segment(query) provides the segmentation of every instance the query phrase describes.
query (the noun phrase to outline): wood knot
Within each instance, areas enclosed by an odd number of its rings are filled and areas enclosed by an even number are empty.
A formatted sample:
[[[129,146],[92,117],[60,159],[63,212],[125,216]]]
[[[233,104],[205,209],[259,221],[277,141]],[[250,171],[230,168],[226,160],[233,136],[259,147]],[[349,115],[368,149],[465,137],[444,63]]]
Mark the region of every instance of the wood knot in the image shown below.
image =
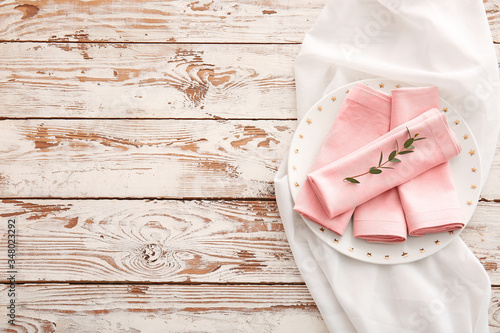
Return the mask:
[[[155,262],[162,256],[163,252],[161,245],[155,243],[152,243],[144,245],[140,251],[140,257],[145,261],[149,263],[151,263]]]

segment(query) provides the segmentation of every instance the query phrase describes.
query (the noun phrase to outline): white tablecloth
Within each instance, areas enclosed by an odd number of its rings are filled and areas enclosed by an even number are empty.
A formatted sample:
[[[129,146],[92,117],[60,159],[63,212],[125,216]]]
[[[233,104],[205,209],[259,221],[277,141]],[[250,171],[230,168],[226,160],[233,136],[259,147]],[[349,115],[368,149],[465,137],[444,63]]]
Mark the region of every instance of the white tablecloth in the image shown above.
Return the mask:
[[[484,185],[493,157],[499,130],[499,77],[495,53],[482,1],[478,0],[419,0],[331,0],[326,6],[312,28],[307,33],[295,64],[297,96],[297,114],[299,120],[321,96],[344,84],[366,78],[383,77],[425,86],[438,85],[441,96],[453,105],[467,121],[478,143],[481,155]],[[458,238],[437,254],[416,262],[397,265],[377,265],[360,262],[339,253],[318,239],[307,227],[300,216],[292,211],[293,203],[288,187],[285,158],[275,178],[276,194],[282,220],[297,264],[330,332],[441,332],[488,332],[488,308],[490,300],[490,282],[484,268],[462,240]]]

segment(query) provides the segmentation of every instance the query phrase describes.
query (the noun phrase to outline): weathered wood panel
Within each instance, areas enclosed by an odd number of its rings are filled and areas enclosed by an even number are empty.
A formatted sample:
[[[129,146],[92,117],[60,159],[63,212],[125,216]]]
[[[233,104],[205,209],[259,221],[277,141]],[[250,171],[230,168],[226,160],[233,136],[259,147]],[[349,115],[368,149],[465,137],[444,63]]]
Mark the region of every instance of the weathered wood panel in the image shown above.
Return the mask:
[[[489,315],[490,333],[496,333],[500,332],[500,288],[498,287],[493,287],[492,290],[492,300],[490,304],[489,311]]]
[[[296,121],[286,121],[170,120],[5,120],[0,122],[0,138],[2,143],[0,165],[0,196],[5,198],[20,197],[76,197],[81,198],[98,197],[189,198],[274,198],[273,177],[287,149],[296,125]]]
[[[500,237],[500,227],[499,223],[500,211],[500,204],[496,203],[492,203],[480,202],[471,220],[465,230],[461,233],[461,237],[479,259],[485,268],[489,275],[493,285],[500,285],[500,271],[498,268],[500,261],[500,250],[498,244],[498,240]]]
[[[0,327],[5,332],[10,328],[12,332],[76,332],[80,333],[113,332],[159,333],[168,332],[267,332],[272,333],[307,332],[327,332],[318,310],[305,285],[289,286],[207,285],[110,285],[26,284],[17,286],[18,297],[17,320],[18,326],[8,326],[6,314],[7,294],[5,285],[0,286],[0,298],[3,312]]]
[[[500,141],[497,142],[496,152],[494,158],[487,181],[484,187],[481,192],[481,198],[492,201],[500,199]]]
[[[299,283],[303,281],[295,266],[279,216],[275,202],[247,201],[94,200],[4,200],[1,204],[0,217],[5,220],[15,218],[17,222],[18,238],[18,279],[24,281],[58,281],[159,282]],[[500,204],[492,203],[481,203],[462,237],[483,264],[494,285],[500,285],[500,274],[498,267],[500,252],[498,248]],[[5,234],[0,243],[0,248],[7,248]]]
[[[115,282],[132,281],[138,282],[285,283],[299,283],[303,281],[295,265],[279,216],[276,203],[272,201],[217,201],[113,200],[3,200],[0,204],[0,216],[2,220],[15,219],[17,234],[17,265],[19,281],[100,281]],[[0,243],[0,248],[7,249],[7,236],[3,233]],[[6,282],[7,276],[1,275],[0,281]]]
[[[27,4],[13,0],[5,0],[0,7],[0,35],[3,40],[111,41],[126,42],[132,41],[163,42],[260,42],[264,43],[275,42],[300,42],[326,2],[325,0],[300,0],[285,2],[277,0],[259,1],[244,0],[236,2],[228,0],[212,1],[203,0],[197,1],[149,1],[141,0],[76,2],[71,0],[42,0]]]
[[[210,1],[206,0],[194,1],[148,1],[142,0],[77,2],[70,0],[40,0],[29,4],[13,0],[5,0],[0,7],[0,34],[3,40],[85,41],[148,42],[223,42],[300,43],[325,4],[326,0],[299,0],[282,2],[278,0],[256,1],[247,0],[235,2],[230,0]],[[486,11],[495,41],[500,41],[499,0],[485,0]]]
[[[1,43],[0,51],[0,117],[21,118],[43,117],[48,118],[267,118],[296,118],[293,67],[293,61],[300,48],[296,45],[187,45],[51,43]]]
[[[239,121],[217,120],[54,120],[5,120],[0,122],[0,137],[3,141],[0,180],[0,196],[5,197],[110,197],[169,198],[192,197],[215,198],[274,198],[273,177],[290,143],[297,122],[281,120],[245,120]],[[500,154],[497,154],[486,186],[482,192],[482,197],[488,200],[500,199]]]
[[[9,326],[6,320],[0,321],[0,328],[5,332],[132,332],[140,333],[173,332],[261,332],[277,333],[300,332],[328,332],[305,285],[288,286],[208,285],[111,285],[27,284],[18,286],[17,326]],[[490,332],[500,332],[500,311],[499,307],[500,289],[495,287],[492,291],[493,299],[489,309],[490,321]],[[1,304],[8,304],[6,286],[2,285],[0,289]]]
[[[500,0],[483,0],[483,1],[488,19],[492,36],[495,43],[500,43]]]

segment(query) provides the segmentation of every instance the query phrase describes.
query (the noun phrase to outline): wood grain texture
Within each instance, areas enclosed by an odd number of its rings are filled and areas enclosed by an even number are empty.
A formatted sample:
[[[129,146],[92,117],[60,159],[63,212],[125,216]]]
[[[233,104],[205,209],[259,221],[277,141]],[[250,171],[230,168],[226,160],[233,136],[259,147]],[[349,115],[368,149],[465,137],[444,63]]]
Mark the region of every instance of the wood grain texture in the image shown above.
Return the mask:
[[[83,333],[106,332],[133,332],[137,333],[176,332],[259,332],[266,333],[311,332],[318,333],[327,332],[320,315],[305,285],[291,286],[251,286],[245,285],[229,286],[200,285],[196,286],[160,285],[129,285],[30,284],[16,286],[19,296],[17,326],[7,326],[6,321],[0,321],[0,328],[5,332],[76,332]],[[498,332],[500,328],[499,288],[495,287],[492,291],[493,297],[489,308],[490,324],[490,332]],[[0,288],[0,303],[6,304],[7,287],[3,284]]]
[[[2,142],[0,166],[0,196],[9,198],[16,197],[96,197],[193,198],[274,198],[273,177],[287,149],[296,125],[296,121],[285,121],[169,120],[5,120],[0,122],[0,138]]]
[[[496,287],[492,287],[492,298],[489,309],[489,319],[490,333],[496,333],[500,332],[500,288]]]
[[[0,149],[4,157],[0,162],[0,197],[63,197],[172,198],[192,197],[209,198],[274,198],[273,177],[288,148],[296,125],[295,121],[275,120],[105,120],[8,120],[0,121],[0,138],[4,144]],[[486,187],[482,190],[482,198],[493,201],[500,197],[500,154],[496,154]]]
[[[500,249],[498,245],[498,240],[500,237],[500,227],[498,223],[498,219],[500,215],[500,204],[494,203],[480,202],[470,222],[460,236],[470,248],[481,262],[489,275],[493,285],[500,285],[500,271],[498,266],[500,262]]]
[[[296,45],[180,45],[57,43],[1,43],[0,51],[0,117],[15,118],[169,118],[265,118],[290,119],[296,117],[293,61],[300,47]]]
[[[40,0],[28,3],[12,0],[5,0],[0,6],[0,35],[3,40],[96,41],[139,42],[228,42],[295,43],[300,42],[325,4],[326,0],[298,0],[285,2],[277,0],[255,1],[246,0],[236,2],[228,0],[214,1],[210,0],[174,1],[146,0],[104,1]]]
[[[484,187],[481,192],[481,198],[490,201],[495,201],[500,202],[500,141],[498,141],[493,162],[489,173],[487,181]]]
[[[127,282],[236,283],[303,283],[302,279],[295,265],[275,202],[247,201],[84,200],[3,200],[0,204],[0,216],[1,220],[15,219],[17,232],[17,264],[19,281],[60,281]],[[0,248],[7,249],[7,241],[5,233],[0,240]],[[6,282],[7,276],[1,275],[0,281]]]
[[[293,260],[275,202],[245,201],[191,201],[143,200],[2,200],[0,217],[5,220],[15,218],[18,226],[18,264],[20,281],[126,282],[239,283],[303,283]],[[470,223],[461,236],[480,260],[489,274],[493,285],[500,285],[500,272],[498,268],[500,253],[498,248],[500,204],[492,203],[480,203]],[[7,248],[5,234],[0,243],[0,248]],[[0,281],[6,282],[6,277],[2,276]]]
[[[5,0],[0,6],[0,35],[3,40],[76,41],[152,42],[218,42],[223,41],[227,43],[257,42],[264,43],[300,43],[325,4],[327,0],[300,0],[283,2],[277,0],[255,1],[239,1],[221,0],[216,2],[211,0],[175,1],[150,1],[142,0],[77,2],[70,0],[41,0],[28,4],[14,0]],[[483,0],[495,43],[500,40],[499,0]]]
[[[322,319],[306,287],[302,285],[294,286],[259,286],[239,285],[235,286],[193,285],[182,286],[176,285],[123,285],[28,284],[17,286],[18,295],[17,326],[8,326],[6,320],[0,321],[1,332],[73,332],[84,333],[107,332],[161,333],[166,332],[251,332],[274,333],[307,332],[323,333],[327,331]],[[1,285],[0,290],[0,302],[5,305],[7,300],[6,285]]]
[[[500,0],[483,0],[483,1],[488,19],[491,32],[494,43],[500,43]]]

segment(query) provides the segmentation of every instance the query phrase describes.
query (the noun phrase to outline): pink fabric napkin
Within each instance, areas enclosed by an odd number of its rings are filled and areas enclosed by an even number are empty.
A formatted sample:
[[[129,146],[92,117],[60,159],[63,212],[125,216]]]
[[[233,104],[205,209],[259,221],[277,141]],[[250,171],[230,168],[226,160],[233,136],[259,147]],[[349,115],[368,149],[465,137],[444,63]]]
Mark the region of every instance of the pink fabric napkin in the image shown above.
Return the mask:
[[[437,109],[431,109],[416,118],[399,126],[365,146],[338,160],[310,173],[308,179],[317,197],[328,216],[332,218],[352,209],[359,205],[388,190],[404,183],[430,169],[449,160],[460,153],[461,148],[457,139],[447,123],[445,115]],[[347,177],[352,177],[367,172],[370,168],[378,165],[381,152],[383,152],[386,160],[392,151],[397,149],[396,143],[397,141],[400,151],[408,138],[407,128],[413,136],[417,134],[424,139],[413,143],[415,147],[413,153],[395,156],[403,162],[397,163],[390,162],[385,165],[395,169],[383,169],[382,174],[369,174],[359,177],[360,184],[353,184],[344,180]],[[419,195],[423,196],[427,194],[427,187],[418,187]]]
[[[414,216],[419,214],[416,210],[420,208],[425,210],[425,205],[418,205],[421,200],[428,201],[422,198],[410,201],[411,191],[400,193],[397,187],[387,191],[357,207],[353,215],[353,232],[355,237],[364,239],[370,242],[393,243],[406,241],[407,235],[407,223],[403,211],[399,209],[402,205],[400,198],[401,194],[405,195],[408,210],[415,210]],[[400,88],[391,92],[395,95],[391,108],[391,129],[414,118],[424,112],[432,108],[439,108],[439,93],[437,87],[426,87],[422,88]],[[436,205],[446,205],[446,201],[439,193],[435,196],[431,196],[434,201],[430,207],[435,208]],[[449,180],[450,173],[443,174],[445,180]],[[445,191],[445,195],[450,195],[449,191]],[[446,184],[454,184],[447,181]],[[432,219],[432,221],[440,222],[436,220]],[[453,186],[447,186],[453,189]],[[428,195],[424,198],[430,198]],[[408,213],[407,209],[404,213]],[[433,209],[439,211],[439,209]]]
[[[388,132],[390,124],[391,97],[383,93],[358,83],[348,93],[339,110],[334,122],[322,144],[310,171],[316,170],[336,160],[361,147]],[[333,218],[327,216],[307,179],[302,187],[293,209],[305,217],[342,236],[352,216],[352,209],[345,212]]]
[[[455,186],[450,164],[446,162],[437,166],[401,185],[397,188],[406,217],[409,234],[413,236],[420,236],[424,234],[451,231],[465,227],[462,219],[458,196]],[[425,88],[403,88],[392,91],[392,98],[391,127],[397,126],[421,114],[431,108],[439,108],[439,95],[437,87],[427,87]],[[426,195],[421,195],[424,188]]]
[[[406,241],[407,237],[407,226],[399,195],[397,189],[393,188],[356,207],[353,216],[353,233],[356,238],[364,239],[370,242],[385,243],[397,243]]]

